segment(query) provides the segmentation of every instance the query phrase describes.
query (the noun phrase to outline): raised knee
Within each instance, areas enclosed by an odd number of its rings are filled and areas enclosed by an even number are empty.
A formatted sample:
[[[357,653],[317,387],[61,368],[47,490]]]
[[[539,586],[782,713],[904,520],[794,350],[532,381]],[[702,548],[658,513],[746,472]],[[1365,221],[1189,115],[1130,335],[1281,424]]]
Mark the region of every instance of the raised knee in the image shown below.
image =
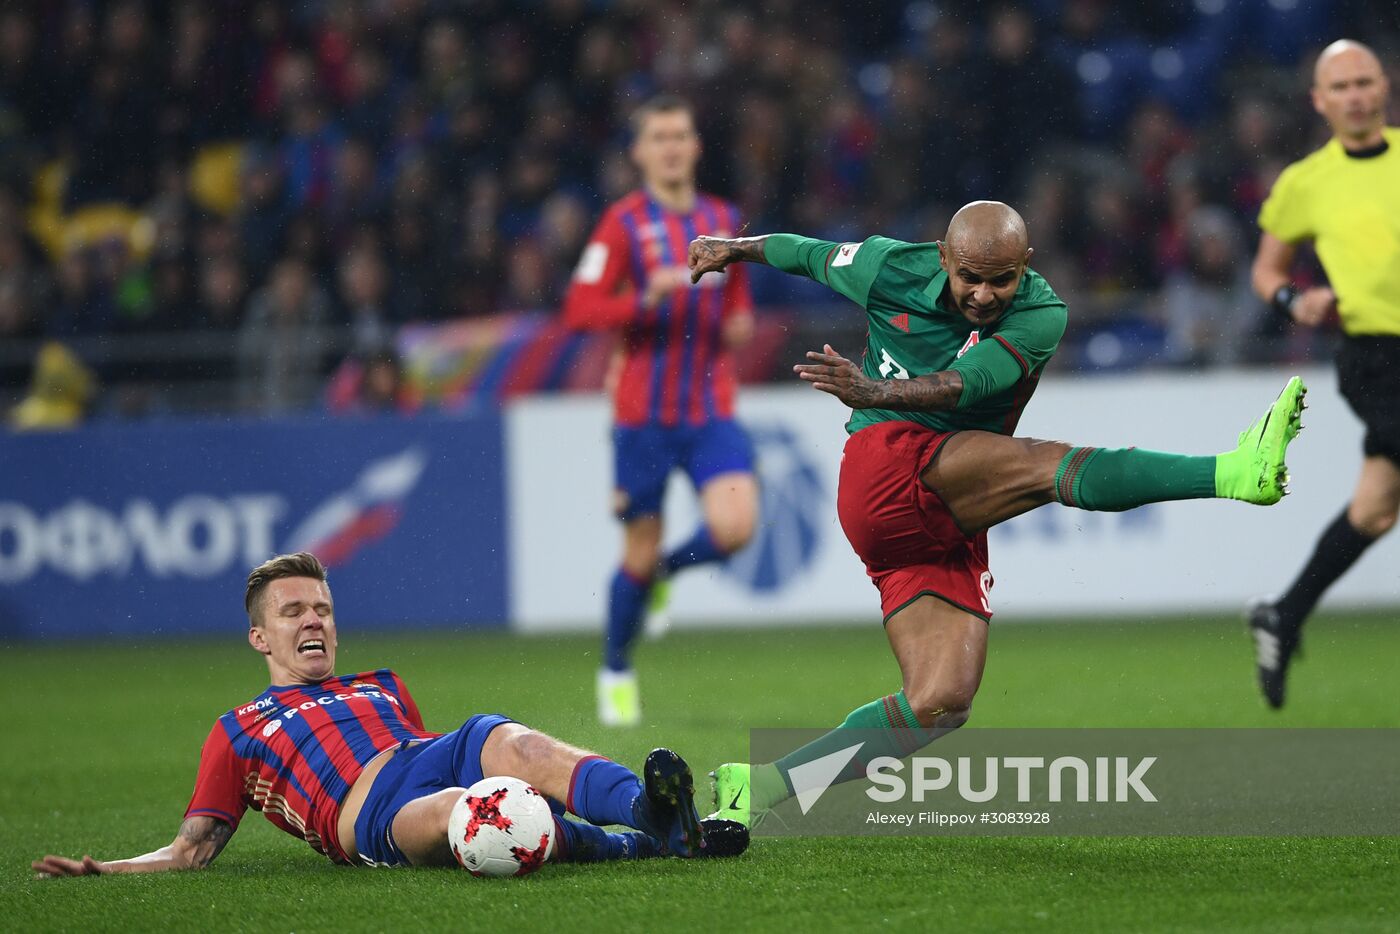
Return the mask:
[[[1380,538],[1396,526],[1396,511],[1390,502],[1376,509],[1377,506],[1359,507],[1354,502],[1347,512],[1347,520],[1351,526],[1367,538]]]
[[[1393,511],[1382,510],[1378,511],[1372,511],[1353,518],[1352,523],[1362,534],[1370,538],[1378,538],[1389,532],[1395,527],[1397,520],[1397,514]]]
[[[507,736],[504,743],[507,753],[515,765],[515,771],[510,774],[519,775],[525,764],[545,760],[548,756],[553,742],[551,738],[540,732],[526,728],[513,733]]]
[[[927,729],[955,729],[966,723],[969,718],[975,689],[961,686],[915,685],[912,690],[906,686],[905,695],[920,725]]]
[[[753,536],[754,524],[752,517],[745,516],[710,526],[710,534],[716,548],[727,555],[735,553],[747,545]]]
[[[1378,538],[1392,530],[1397,522],[1397,516],[1394,512],[1376,516],[1368,523],[1368,527],[1363,531],[1372,538]]]

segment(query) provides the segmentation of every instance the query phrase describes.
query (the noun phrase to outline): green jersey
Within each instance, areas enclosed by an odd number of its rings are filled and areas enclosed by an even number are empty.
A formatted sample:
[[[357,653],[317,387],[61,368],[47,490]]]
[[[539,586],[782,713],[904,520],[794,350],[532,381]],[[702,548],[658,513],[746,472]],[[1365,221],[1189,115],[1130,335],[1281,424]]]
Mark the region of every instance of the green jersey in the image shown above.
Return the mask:
[[[956,408],[947,411],[912,412],[865,409],[853,411],[846,428],[852,433],[883,420],[909,420],[939,431],[978,429],[1011,435],[1038,382],[1042,370],[1057,348],[1066,327],[1067,307],[1037,272],[1027,269],[1009,306],[995,323],[977,329],[951,305],[947,273],[941,268],[937,243],[913,244],[876,236],[859,243],[837,243],[784,234],[770,235],[765,245],[765,260],[784,271],[806,275],[861,305],[868,314],[868,341],[862,371],[872,379],[905,379],[945,370],[958,370],[965,386]]]

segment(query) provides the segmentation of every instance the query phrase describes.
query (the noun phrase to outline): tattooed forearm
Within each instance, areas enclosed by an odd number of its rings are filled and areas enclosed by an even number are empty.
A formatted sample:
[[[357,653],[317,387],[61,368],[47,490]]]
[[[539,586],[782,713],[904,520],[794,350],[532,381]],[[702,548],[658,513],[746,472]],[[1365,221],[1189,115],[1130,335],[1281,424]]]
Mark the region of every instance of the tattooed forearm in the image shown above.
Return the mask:
[[[941,411],[955,408],[962,394],[963,382],[959,372],[948,370],[924,375],[911,379],[871,379],[854,362],[841,355],[828,343],[821,352],[810,351],[805,355],[808,362],[793,366],[796,374],[815,389],[835,396],[854,409],[883,409],[901,411]]]
[[[193,817],[183,821],[177,838],[185,844],[184,848],[188,854],[190,868],[202,869],[208,866],[219,854],[225,846],[233,833],[233,827],[224,821],[209,817]]]
[[[867,387],[853,387],[854,394],[860,403],[847,401],[853,408],[875,408],[899,411],[940,411],[954,409],[961,395],[964,383],[959,372],[950,370],[937,372],[910,379],[870,380]]]
[[[726,241],[729,251],[730,261],[740,261],[766,263],[764,247],[768,235],[754,237],[738,238]]]
[[[764,246],[766,236],[732,239],[726,239],[700,235],[689,244],[688,265],[691,271],[691,282],[697,282],[705,273],[722,271],[731,263],[743,261],[765,263]]]

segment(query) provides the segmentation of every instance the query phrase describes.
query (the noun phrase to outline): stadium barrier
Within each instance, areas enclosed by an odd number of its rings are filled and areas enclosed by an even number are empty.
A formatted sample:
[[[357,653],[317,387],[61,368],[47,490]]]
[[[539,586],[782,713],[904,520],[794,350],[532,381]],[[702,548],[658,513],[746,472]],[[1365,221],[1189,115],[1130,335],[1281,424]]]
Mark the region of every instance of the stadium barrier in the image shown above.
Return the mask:
[[[0,472],[0,637],[47,638],[239,631],[245,571],[272,553],[308,547],[329,562],[342,625],[386,629],[420,625],[511,626],[526,632],[598,628],[620,541],[609,511],[612,461],[608,407],[599,396],[523,397],[499,415],[95,425],[66,433],[4,436]],[[991,605],[1001,622],[1055,615],[1133,615],[1232,608],[1282,585],[1347,499],[1360,458],[1361,428],[1337,394],[1331,371],[1312,369],[1306,428],[1291,457],[1294,495],[1270,510],[1219,501],[1166,504],[1115,515],[1046,507],[991,532]],[[835,516],[835,485],[844,436],[842,407],[827,397],[797,386],[744,390],[740,411],[759,453],[763,512],[755,541],[725,566],[689,571],[675,581],[673,608],[678,626],[877,622],[877,595],[848,547]],[[1020,434],[1207,454],[1222,449],[1272,400],[1288,374],[1272,371],[1045,379],[1021,424]],[[1330,595],[1335,604],[1395,604],[1400,598],[1400,537],[1374,547]],[[690,534],[699,514],[685,481],[676,477],[668,494],[668,542]]]
[[[1206,501],[1160,504],[1125,513],[1089,513],[1051,505],[991,531],[990,554],[995,582],[988,599],[999,621],[1069,615],[1142,615],[1200,610],[1238,610],[1252,596],[1275,592],[1302,565],[1317,535],[1348,500],[1361,457],[1362,428],[1338,394],[1333,370],[1310,367],[1302,373],[1310,388],[1305,428],[1290,456],[1293,495],[1274,508]],[[763,512],[755,541],[725,567],[697,569],[679,575],[671,592],[676,625],[736,624],[745,625],[879,621],[877,594],[846,542],[835,513],[835,490],[842,445],[844,410],[830,398],[798,386],[743,391],[739,414],[755,436],[760,462]],[[600,399],[522,399],[508,411],[510,592],[513,626],[523,631],[597,628],[604,616],[606,587],[620,548],[619,532],[608,511],[611,467],[607,408]],[[1290,372],[1270,370],[1100,377],[1051,377],[1043,381],[1019,426],[1018,434],[1104,446],[1129,446],[1201,454],[1220,452],[1274,399]],[[1400,603],[1400,538],[1392,537],[1373,548],[1328,597],[1333,604]],[[677,544],[692,532],[699,513],[685,481],[674,477],[667,499],[667,542]]]

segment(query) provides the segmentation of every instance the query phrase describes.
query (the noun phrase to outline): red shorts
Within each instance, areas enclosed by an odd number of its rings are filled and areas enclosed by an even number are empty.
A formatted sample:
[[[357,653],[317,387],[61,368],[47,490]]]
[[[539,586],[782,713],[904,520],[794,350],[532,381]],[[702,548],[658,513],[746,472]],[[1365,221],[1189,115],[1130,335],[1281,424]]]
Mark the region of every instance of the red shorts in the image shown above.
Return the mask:
[[[958,527],[941,499],[921,483],[920,475],[953,433],[935,431],[907,421],[887,421],[866,427],[847,439],[841,466],[837,500],[840,521],[848,539],[880,593],[885,621],[921,595],[932,595],[987,621],[993,616],[987,596],[992,586],[985,531],[967,537]]]

